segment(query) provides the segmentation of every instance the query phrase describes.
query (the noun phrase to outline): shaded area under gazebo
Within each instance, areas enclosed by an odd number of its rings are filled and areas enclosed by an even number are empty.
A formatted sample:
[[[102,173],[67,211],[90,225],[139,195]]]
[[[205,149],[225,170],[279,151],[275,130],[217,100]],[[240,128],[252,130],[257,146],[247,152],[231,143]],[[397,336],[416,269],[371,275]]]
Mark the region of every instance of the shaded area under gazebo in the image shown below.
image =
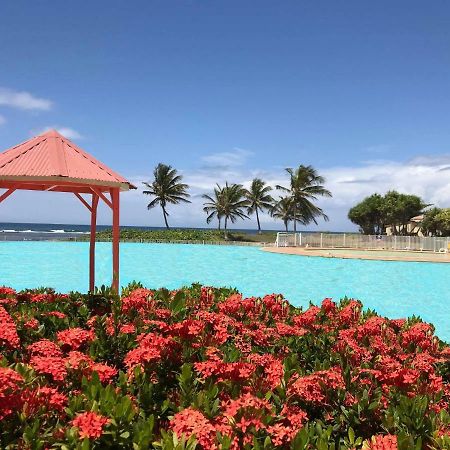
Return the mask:
[[[119,248],[120,232],[119,227],[120,193],[136,187],[53,129],[5,151],[0,154],[0,189],[7,189],[4,193],[0,195],[0,203],[17,190],[24,190],[73,193],[91,213],[90,248],[89,291],[93,291],[95,287],[95,254],[97,209],[100,198],[112,211],[112,288],[118,292],[119,286]]]

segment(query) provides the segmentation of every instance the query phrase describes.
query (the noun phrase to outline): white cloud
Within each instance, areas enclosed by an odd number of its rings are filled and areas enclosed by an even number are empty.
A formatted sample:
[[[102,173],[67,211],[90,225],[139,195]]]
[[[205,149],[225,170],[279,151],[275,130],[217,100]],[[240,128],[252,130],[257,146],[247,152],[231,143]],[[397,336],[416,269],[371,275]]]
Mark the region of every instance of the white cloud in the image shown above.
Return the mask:
[[[49,110],[53,107],[53,102],[47,99],[37,97],[30,93],[25,91],[15,91],[11,89],[5,88],[0,88],[0,105],[3,105],[19,109],[26,110]]]
[[[6,123],[6,118],[4,116],[0,115],[0,126]]]
[[[66,127],[51,126],[47,126],[36,133],[31,133],[34,134],[38,134],[38,135],[46,132],[50,130],[55,130],[68,139],[83,139],[83,135],[79,133],[79,132],[72,128]]]
[[[248,150],[243,149],[235,147],[232,151],[224,152],[219,152],[210,154],[203,157],[201,159],[205,166],[209,168],[222,168],[239,167],[244,165],[248,158],[252,156],[254,153]]]

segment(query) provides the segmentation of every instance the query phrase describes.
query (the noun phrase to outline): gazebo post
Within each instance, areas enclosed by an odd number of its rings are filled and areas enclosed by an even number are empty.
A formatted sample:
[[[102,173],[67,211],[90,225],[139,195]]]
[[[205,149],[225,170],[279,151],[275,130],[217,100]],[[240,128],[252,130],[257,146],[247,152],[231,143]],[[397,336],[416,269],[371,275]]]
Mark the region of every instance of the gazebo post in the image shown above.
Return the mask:
[[[99,200],[99,196],[93,192],[92,197],[91,216],[90,239],[90,253],[89,286],[89,291],[94,293],[95,285],[95,255],[96,233],[97,209],[98,204]]]
[[[119,222],[119,194],[120,190],[116,188],[111,189],[112,208],[113,215],[112,232],[112,241],[113,263],[113,272],[112,287],[118,294],[119,290],[119,241],[120,237]]]

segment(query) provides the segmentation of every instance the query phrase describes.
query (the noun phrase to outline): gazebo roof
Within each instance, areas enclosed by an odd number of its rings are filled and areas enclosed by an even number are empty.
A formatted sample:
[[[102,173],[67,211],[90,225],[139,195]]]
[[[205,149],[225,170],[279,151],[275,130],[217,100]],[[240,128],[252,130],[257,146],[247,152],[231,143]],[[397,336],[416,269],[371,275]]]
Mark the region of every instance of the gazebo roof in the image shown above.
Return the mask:
[[[0,153],[0,184],[15,182],[30,184],[30,189],[39,189],[39,185],[44,183],[55,185],[53,190],[59,190],[63,191],[71,185],[76,186],[93,185],[102,190],[118,187],[122,190],[136,189],[133,185],[120,175],[112,170],[56,131],[51,130]]]

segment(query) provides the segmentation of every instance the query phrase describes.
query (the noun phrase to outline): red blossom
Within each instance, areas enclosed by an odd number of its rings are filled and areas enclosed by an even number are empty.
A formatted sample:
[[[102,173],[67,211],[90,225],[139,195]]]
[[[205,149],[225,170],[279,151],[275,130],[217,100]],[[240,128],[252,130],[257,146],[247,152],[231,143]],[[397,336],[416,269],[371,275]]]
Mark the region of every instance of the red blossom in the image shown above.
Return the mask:
[[[18,336],[15,323],[4,307],[0,305],[0,345],[4,345],[8,348],[13,349],[19,348],[20,344],[19,336]]]
[[[91,330],[86,330],[79,328],[71,328],[57,332],[57,338],[59,342],[61,342],[63,350],[77,350],[94,340],[95,336],[94,332]]]
[[[111,420],[107,418],[94,412],[85,412],[80,414],[79,414],[73,419],[71,423],[74,427],[78,428],[78,433],[80,438],[96,439],[100,438],[103,433],[103,429]]]
[[[59,311],[52,311],[42,314],[49,317],[55,317],[61,319],[65,319],[67,317],[66,314],[63,313]]]
[[[194,435],[198,443],[204,450],[217,449],[216,440],[216,430],[212,423],[199,411],[193,408],[189,407],[175,414],[170,423],[170,427],[176,435],[180,438],[183,436],[187,439]]]
[[[24,323],[24,327],[30,329],[35,330],[39,327],[39,323],[37,319],[33,318],[31,318]]]
[[[327,390],[331,390],[333,392],[337,389],[344,389],[345,387],[340,368],[336,367],[328,370],[313,372],[312,374],[300,377],[294,376],[290,383],[288,390],[288,394],[307,402],[318,403],[326,403],[327,399]]]
[[[0,367],[0,421],[20,408],[22,404],[21,391],[21,386],[24,381],[23,377],[11,368]]]
[[[60,348],[53,342],[47,339],[43,339],[30,344],[27,348],[28,353],[29,352],[30,356],[41,356],[62,357],[62,352]]]
[[[363,448],[365,450],[398,450],[397,440],[397,436],[393,435],[374,435],[369,441],[365,441]]]
[[[22,394],[24,405],[24,410],[27,416],[34,415],[40,411],[40,409],[45,409],[51,412],[56,412],[61,413],[67,405],[68,399],[66,395],[60,392],[55,388],[45,386],[32,390],[28,390]]]
[[[55,381],[64,381],[67,374],[65,365],[65,361],[62,357],[42,356],[31,356],[30,363],[34,370],[40,374],[49,376]]]
[[[140,288],[133,291],[126,297],[122,298],[122,311],[126,314],[132,311],[141,312],[152,310],[155,306],[155,303],[153,299],[153,291],[144,288]]]
[[[108,365],[99,363],[94,363],[91,367],[91,371],[97,373],[101,382],[106,383],[110,382],[113,377],[117,375],[118,371],[114,368]]]

